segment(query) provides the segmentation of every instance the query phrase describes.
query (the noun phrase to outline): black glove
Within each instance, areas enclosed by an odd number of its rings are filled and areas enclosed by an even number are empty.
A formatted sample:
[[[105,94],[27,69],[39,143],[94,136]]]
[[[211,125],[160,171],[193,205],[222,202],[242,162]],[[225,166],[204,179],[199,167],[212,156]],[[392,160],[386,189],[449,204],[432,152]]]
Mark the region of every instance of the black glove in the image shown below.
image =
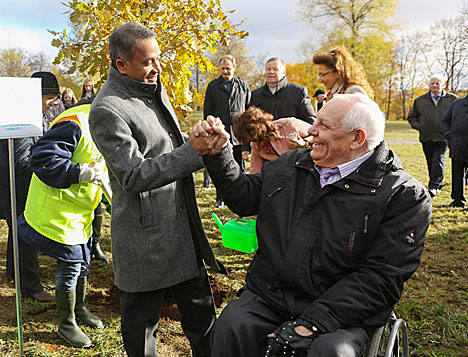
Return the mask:
[[[294,321],[287,321],[281,325],[278,329],[274,331],[276,338],[271,338],[267,339],[266,351],[265,356],[268,357],[303,357],[307,356],[307,352],[315,336],[315,334],[304,336],[298,334],[294,328],[299,325]]]

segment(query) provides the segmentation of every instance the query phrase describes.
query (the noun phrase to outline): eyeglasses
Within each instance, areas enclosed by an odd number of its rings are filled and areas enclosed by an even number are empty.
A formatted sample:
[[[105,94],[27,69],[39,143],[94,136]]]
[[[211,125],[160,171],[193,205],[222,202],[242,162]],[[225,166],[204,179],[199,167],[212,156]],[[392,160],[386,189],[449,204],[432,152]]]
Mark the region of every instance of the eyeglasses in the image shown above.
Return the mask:
[[[322,74],[317,75],[316,78],[318,80],[320,80],[325,76],[331,72],[333,72],[336,70],[331,70],[327,72]]]

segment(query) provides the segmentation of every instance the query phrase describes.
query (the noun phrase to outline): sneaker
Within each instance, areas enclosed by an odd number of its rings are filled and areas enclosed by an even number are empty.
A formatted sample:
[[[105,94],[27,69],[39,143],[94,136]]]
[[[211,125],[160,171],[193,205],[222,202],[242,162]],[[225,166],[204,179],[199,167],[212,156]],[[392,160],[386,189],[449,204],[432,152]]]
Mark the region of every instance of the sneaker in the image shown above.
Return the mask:
[[[431,197],[433,197],[439,194],[442,191],[439,189],[431,188],[430,190],[429,188],[429,193]]]
[[[208,186],[203,185],[202,188],[204,190],[211,190],[211,188],[212,187]]]
[[[217,200],[215,203],[215,208],[223,208],[224,206],[224,202],[221,200]]]

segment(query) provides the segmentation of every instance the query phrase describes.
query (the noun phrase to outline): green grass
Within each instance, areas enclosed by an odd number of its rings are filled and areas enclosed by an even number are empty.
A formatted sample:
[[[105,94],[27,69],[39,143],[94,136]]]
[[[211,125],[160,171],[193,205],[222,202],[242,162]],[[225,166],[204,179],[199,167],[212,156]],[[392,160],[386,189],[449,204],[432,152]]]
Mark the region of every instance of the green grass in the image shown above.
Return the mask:
[[[468,318],[468,270],[466,262],[468,243],[468,214],[458,209],[444,209],[441,204],[450,202],[450,159],[446,166],[446,177],[444,189],[433,201],[434,212],[428,234],[420,268],[408,282],[403,296],[396,308],[397,314],[408,322],[410,337],[411,356],[468,356],[468,339],[466,325]],[[85,350],[77,350],[66,345],[56,334],[57,318],[54,306],[33,302],[28,299],[23,299],[23,325],[26,356],[124,356],[121,336],[118,301],[112,291],[112,265],[99,262],[91,264],[89,277],[90,283],[88,308],[103,319],[105,330],[84,329],[94,343],[92,348]],[[210,272],[217,282],[225,287],[227,300],[235,298],[235,292],[242,286],[246,271],[252,256],[238,253],[221,246],[219,230],[210,215],[214,210],[215,190],[207,191],[202,190],[202,171],[198,171],[195,175],[199,207],[205,229],[218,259],[224,263],[230,271],[229,277]],[[0,356],[17,356],[16,316],[15,311],[14,287],[5,280],[6,224],[0,221]],[[424,156],[415,131],[404,121],[392,121],[387,123],[386,135],[390,148],[396,152],[409,172],[424,184],[428,181]],[[162,318],[158,332],[160,356],[165,357],[190,355],[190,349],[178,321]],[[55,260],[40,255],[42,279],[49,291],[54,291]],[[109,216],[105,214],[102,245],[105,251],[110,252]],[[236,217],[226,208],[215,210],[223,222]],[[219,313],[226,302],[218,309]]]

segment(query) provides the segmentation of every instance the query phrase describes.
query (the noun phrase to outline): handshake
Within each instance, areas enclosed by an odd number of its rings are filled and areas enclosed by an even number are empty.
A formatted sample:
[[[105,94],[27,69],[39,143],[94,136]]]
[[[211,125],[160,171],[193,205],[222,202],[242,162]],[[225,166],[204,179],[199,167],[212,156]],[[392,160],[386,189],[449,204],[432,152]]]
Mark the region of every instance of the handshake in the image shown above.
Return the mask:
[[[221,120],[210,115],[205,121],[198,121],[189,131],[189,141],[195,149],[198,155],[206,155],[208,154],[213,155],[220,152],[229,142],[230,136],[225,130]]]

